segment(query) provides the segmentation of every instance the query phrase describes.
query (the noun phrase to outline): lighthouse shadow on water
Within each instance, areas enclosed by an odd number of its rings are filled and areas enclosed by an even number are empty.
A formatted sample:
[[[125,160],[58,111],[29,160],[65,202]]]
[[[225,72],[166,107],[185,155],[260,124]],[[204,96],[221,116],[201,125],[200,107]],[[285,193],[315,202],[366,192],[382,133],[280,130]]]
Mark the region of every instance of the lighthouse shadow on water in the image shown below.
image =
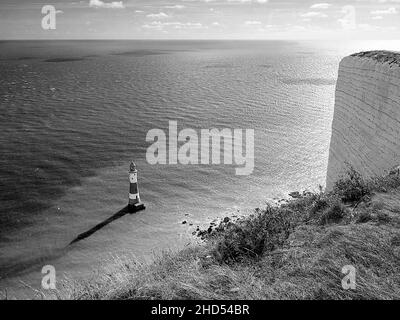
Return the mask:
[[[107,219],[103,221],[87,231],[80,234],[72,241],[71,240],[70,245],[74,243],[78,242],[90,236],[107,225],[129,213],[132,214],[144,210],[145,208],[144,204],[140,202],[139,190],[137,180],[137,171],[135,163],[132,161],[130,165],[129,178],[130,183],[129,196],[129,200],[128,205],[123,208],[113,215]]]

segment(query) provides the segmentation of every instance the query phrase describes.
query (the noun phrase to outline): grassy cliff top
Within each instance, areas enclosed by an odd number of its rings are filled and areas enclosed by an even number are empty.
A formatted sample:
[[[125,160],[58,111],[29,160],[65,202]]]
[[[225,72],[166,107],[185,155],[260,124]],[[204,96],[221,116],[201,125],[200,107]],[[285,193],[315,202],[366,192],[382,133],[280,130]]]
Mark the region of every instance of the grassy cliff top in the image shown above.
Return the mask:
[[[279,206],[270,206],[264,209],[256,209],[254,215],[235,222],[224,222],[209,234],[202,245],[195,245],[177,253],[167,252],[148,265],[127,259],[115,264],[115,269],[111,270],[108,266],[96,273],[91,280],[72,282],[68,280],[57,298],[64,299],[400,299],[400,175],[396,174],[367,181],[352,169],[347,176],[337,182],[332,192],[304,193],[300,198],[289,201]],[[348,290],[342,287],[345,266],[353,266],[356,271],[356,287]]]
[[[390,51],[380,50],[377,50],[373,51],[367,51],[356,53],[351,55],[352,57],[356,57],[370,59],[378,62],[385,63],[393,64],[393,63],[399,66],[400,66],[400,52]]]

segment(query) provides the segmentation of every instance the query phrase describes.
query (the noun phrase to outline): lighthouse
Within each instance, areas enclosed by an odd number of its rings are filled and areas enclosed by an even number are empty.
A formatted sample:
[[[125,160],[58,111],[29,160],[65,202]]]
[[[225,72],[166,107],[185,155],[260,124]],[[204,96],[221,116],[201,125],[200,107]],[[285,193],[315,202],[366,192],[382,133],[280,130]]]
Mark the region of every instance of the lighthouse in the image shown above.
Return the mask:
[[[129,173],[129,180],[130,184],[129,195],[129,199],[128,208],[130,213],[133,213],[142,210],[146,209],[145,208],[144,204],[140,202],[140,200],[137,177],[137,171],[135,163],[131,161]]]

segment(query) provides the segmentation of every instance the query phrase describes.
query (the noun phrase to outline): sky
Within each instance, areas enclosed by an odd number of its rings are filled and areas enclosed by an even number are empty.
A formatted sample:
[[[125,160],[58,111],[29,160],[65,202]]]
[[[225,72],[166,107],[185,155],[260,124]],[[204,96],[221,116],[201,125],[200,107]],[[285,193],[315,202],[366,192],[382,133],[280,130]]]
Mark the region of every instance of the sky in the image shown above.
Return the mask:
[[[0,0],[0,39],[280,39],[284,40],[319,39],[338,41],[345,39],[363,39],[396,40],[400,39],[400,0],[351,0],[347,1],[335,0],[324,2],[304,0],[120,0],[45,0]],[[41,12],[44,5],[52,5],[55,10],[55,29],[43,29],[42,20],[50,11]]]

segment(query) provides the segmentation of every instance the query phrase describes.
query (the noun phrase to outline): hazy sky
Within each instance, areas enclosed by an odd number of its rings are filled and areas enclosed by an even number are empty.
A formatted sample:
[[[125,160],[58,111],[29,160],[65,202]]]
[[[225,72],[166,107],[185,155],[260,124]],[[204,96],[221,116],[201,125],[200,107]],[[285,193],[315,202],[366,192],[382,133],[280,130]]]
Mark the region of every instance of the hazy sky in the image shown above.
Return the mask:
[[[0,0],[0,39],[31,39],[102,38],[107,39],[112,38],[187,39],[310,39],[319,38],[336,40],[343,37],[353,39],[400,39],[400,0],[355,0],[349,1],[333,0],[326,2],[303,0],[155,0],[86,0],[82,1],[72,0]],[[41,12],[43,5],[53,5],[57,11],[55,30],[42,30],[41,21],[44,16]]]

